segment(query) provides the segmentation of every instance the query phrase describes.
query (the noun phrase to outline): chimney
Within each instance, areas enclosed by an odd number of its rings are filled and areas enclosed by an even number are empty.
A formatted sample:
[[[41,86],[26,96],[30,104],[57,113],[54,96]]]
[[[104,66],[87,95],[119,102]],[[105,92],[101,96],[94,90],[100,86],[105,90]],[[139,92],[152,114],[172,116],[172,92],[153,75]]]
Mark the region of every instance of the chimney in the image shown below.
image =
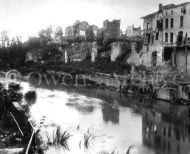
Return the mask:
[[[159,11],[162,11],[163,6],[162,3],[159,3]]]

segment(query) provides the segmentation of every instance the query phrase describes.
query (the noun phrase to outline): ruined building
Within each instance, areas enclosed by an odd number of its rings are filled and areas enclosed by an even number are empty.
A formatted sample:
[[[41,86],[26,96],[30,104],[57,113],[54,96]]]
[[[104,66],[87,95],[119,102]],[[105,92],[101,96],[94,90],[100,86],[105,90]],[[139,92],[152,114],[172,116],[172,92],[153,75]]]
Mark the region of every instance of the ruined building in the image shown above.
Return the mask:
[[[130,26],[128,26],[126,32],[126,34],[128,37],[141,36],[141,27],[134,27],[134,25]]]
[[[65,28],[65,35],[66,39],[71,39],[71,40],[75,38],[74,30],[74,26],[69,26]]]
[[[143,48],[142,63],[147,66],[157,65],[161,65],[167,61],[171,61],[172,65],[177,67],[178,69],[182,69],[190,72],[190,64],[187,59],[190,59],[190,54],[188,51],[188,43],[190,40],[190,2],[186,2],[188,3],[184,3],[177,5],[173,4],[165,5],[159,4],[159,9],[155,12],[141,18],[144,20],[143,27],[144,43]]]
[[[92,51],[92,46],[90,42],[80,42],[82,43],[77,42],[75,44],[74,42],[68,52],[68,55],[70,62],[80,62],[86,59],[89,54],[90,56],[91,49]]]
[[[103,22],[103,26],[104,38],[105,40],[110,39],[114,39],[119,37],[120,35],[120,20],[116,20],[110,21],[106,20]]]
[[[95,25],[91,26],[87,23],[89,22],[84,21],[80,22],[81,21],[77,21],[71,26],[66,27],[65,31],[65,35],[66,39],[84,39],[82,40],[88,39],[92,39],[92,38],[94,35],[94,31]]]

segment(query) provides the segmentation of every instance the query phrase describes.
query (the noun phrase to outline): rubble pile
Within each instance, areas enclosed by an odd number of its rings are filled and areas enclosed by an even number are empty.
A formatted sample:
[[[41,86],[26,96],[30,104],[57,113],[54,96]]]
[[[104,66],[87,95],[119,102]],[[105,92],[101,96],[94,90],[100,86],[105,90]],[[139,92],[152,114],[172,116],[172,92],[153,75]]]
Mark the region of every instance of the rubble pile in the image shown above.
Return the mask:
[[[166,64],[162,66],[154,66],[149,68],[148,71],[149,71],[153,74],[160,74],[165,75],[173,73],[176,73],[176,71],[173,67],[168,64]]]
[[[166,63],[167,64],[165,64],[162,66],[155,66],[150,68],[149,67],[147,71],[149,75],[151,75],[155,78],[160,78],[158,79],[163,80],[168,83],[169,83],[173,82],[175,85],[174,81],[175,82],[177,83],[178,81],[182,81],[181,78],[179,78],[180,73],[173,67],[170,65]]]

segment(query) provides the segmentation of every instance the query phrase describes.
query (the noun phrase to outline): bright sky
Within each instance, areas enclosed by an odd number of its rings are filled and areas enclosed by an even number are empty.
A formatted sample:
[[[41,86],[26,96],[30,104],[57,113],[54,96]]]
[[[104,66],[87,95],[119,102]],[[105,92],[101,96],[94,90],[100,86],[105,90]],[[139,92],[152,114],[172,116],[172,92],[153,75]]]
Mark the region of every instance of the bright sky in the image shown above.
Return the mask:
[[[142,25],[142,20],[139,18],[148,14],[158,10],[158,4],[162,3],[165,5],[171,3],[177,4],[182,3],[189,0],[0,0],[0,20],[1,18],[0,27],[0,31],[4,30],[8,30],[12,35],[21,35],[25,41],[28,36],[37,34],[40,29],[48,27],[50,25],[56,26],[58,25],[64,28],[67,26],[71,25],[77,20],[83,21],[87,21],[91,24],[94,24],[102,28],[104,19],[114,20],[112,19],[121,19],[121,27],[123,31],[129,26],[133,24],[136,26]]]

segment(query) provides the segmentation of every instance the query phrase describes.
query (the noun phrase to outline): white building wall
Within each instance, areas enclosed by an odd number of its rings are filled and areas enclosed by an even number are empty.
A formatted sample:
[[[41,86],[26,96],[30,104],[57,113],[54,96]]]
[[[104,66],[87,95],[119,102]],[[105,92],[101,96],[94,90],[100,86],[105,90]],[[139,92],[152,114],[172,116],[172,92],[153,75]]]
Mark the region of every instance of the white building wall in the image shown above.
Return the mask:
[[[68,51],[66,49],[65,54],[65,63],[68,63]]]
[[[121,54],[121,50],[120,43],[119,42],[115,42],[111,44],[111,60],[112,62],[116,61],[116,58]]]
[[[183,36],[184,38],[187,32],[187,36],[190,40],[190,4],[185,4],[187,5],[179,5],[179,6],[168,9],[163,9],[163,13],[161,12],[156,13],[151,15],[151,16],[144,18],[143,29],[145,34],[148,33],[152,34],[151,35],[150,43],[148,45],[148,49],[146,44],[144,44],[143,49],[142,59],[142,63],[147,66],[151,66],[152,56],[152,54],[155,50],[157,53],[157,65],[162,65],[164,61],[163,56],[163,50],[165,46],[175,46],[176,44],[178,33],[181,31],[183,31]],[[159,20],[163,19],[163,31],[158,31],[157,26],[157,20],[161,19]],[[183,16],[184,18],[184,22],[182,27],[180,27],[180,16]],[[173,45],[170,41],[170,33],[173,33]],[[183,14],[181,11],[182,8],[186,8],[186,14]],[[171,18],[173,18],[174,19],[173,28],[171,28]],[[157,40],[155,40],[156,36],[156,32],[159,32],[159,39]],[[165,42],[166,38],[165,37],[165,33],[168,33],[168,42]],[[168,28],[164,28],[166,27],[166,19],[168,19]],[[154,42],[152,39],[152,35],[154,35]],[[147,23],[149,23],[149,26],[147,30],[147,27]]]
[[[98,52],[97,43],[95,42],[93,42],[92,45],[91,59],[91,62],[95,62],[95,60],[97,56]]]
[[[131,48],[132,52],[128,60],[127,61],[128,63],[134,65],[138,66],[142,64],[142,59],[141,59],[139,54],[137,53],[136,48],[136,43],[134,42],[132,43],[131,44]]]

